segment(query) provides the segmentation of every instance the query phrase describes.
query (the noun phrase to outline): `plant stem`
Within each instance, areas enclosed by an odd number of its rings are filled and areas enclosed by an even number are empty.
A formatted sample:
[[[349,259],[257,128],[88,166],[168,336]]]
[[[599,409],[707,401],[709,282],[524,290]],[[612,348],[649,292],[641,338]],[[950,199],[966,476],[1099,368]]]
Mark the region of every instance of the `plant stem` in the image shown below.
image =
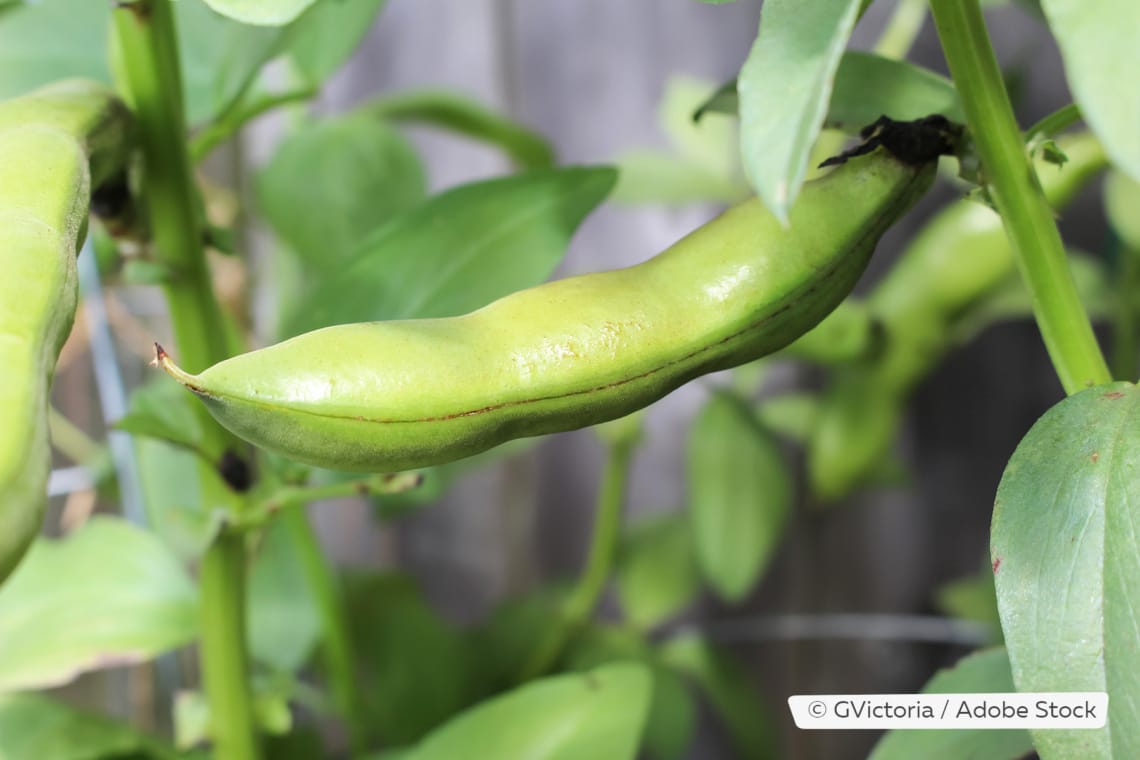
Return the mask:
[[[1027,140],[1031,140],[1039,134],[1048,137],[1052,137],[1074,123],[1081,120],[1082,116],[1078,106],[1074,104],[1069,104],[1047,115],[1026,130],[1024,135]]]
[[[246,632],[244,610],[246,594],[244,536],[230,532],[222,532],[203,557],[200,566],[200,582],[203,601],[201,612],[201,659],[213,730],[215,756],[223,760],[255,760],[261,756],[254,728],[254,715],[247,682]]]
[[[970,130],[983,164],[984,175],[1033,301],[1034,313],[1047,350],[1066,393],[1071,394],[1093,385],[1111,382],[1111,376],[1080,301],[1051,210],[1038,181],[1018,127],[984,23],[978,0],[932,0],[931,8],[947,62],[963,105]]]
[[[266,94],[251,102],[240,101],[219,116],[192,139],[189,152],[192,162],[198,163],[208,156],[213,149],[232,136],[246,124],[264,114],[281,106],[308,100],[317,94],[318,88],[308,85],[295,90],[279,93]]]
[[[164,288],[174,333],[184,366],[195,372],[228,356],[224,319],[213,292],[202,245],[203,226],[198,211],[187,152],[177,40],[170,0],[138,0],[118,6],[113,15],[115,38],[126,74],[128,97],[134,108],[145,166],[142,193],[147,200],[156,258],[172,273]],[[220,760],[256,760],[260,754],[248,681],[249,668],[245,632],[245,544],[239,533],[223,531],[204,555],[200,567],[202,636],[201,655],[205,690],[212,709],[216,757]],[[209,451],[242,450],[237,440],[213,421],[203,407],[195,405],[203,426],[203,447]]]
[[[567,645],[588,621],[604,590],[612,570],[618,550],[623,503],[630,462],[637,439],[627,438],[614,441],[609,448],[609,456],[599,492],[595,521],[587,563],[575,586],[563,605],[560,617],[532,651],[521,673],[521,680],[525,681],[543,675],[556,663]]]
[[[919,33],[926,18],[926,0],[899,0],[887,24],[874,47],[874,52],[884,57],[894,59],[902,59],[906,57]]]
[[[302,504],[292,504],[286,509],[282,517],[289,531],[309,589],[320,613],[323,627],[322,649],[330,688],[347,729],[353,757],[363,756],[366,748],[363,715],[353,672],[354,659],[352,640],[349,633],[347,612],[339,583],[334,571],[324,556]]]

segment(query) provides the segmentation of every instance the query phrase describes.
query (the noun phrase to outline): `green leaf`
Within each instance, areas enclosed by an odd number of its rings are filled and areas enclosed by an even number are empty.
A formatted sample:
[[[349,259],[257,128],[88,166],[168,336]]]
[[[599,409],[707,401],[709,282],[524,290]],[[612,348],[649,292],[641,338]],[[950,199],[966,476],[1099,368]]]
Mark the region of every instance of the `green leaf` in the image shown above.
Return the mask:
[[[1105,186],[1105,203],[1106,213],[1113,230],[1131,250],[1140,252],[1140,182],[1133,180],[1120,172],[1113,171],[1108,174]]]
[[[697,684],[726,728],[737,750],[744,760],[770,760],[779,756],[776,744],[776,733],[769,710],[760,698],[747,676],[746,669],[726,652],[718,649],[698,636],[685,636],[666,641],[659,650],[662,661]]]
[[[84,77],[111,83],[108,43],[111,3],[82,0],[41,0],[21,6],[0,16],[0,98],[8,98],[55,80],[71,77]],[[196,0],[173,3],[180,38],[179,51],[188,122],[195,125],[217,114],[240,95],[267,61],[277,53],[281,38],[280,30],[249,27],[224,18]]]
[[[255,659],[287,673],[295,673],[308,661],[321,635],[321,621],[285,520],[278,519],[271,522],[258,548],[250,569],[247,591],[248,637],[250,651]],[[302,505],[292,505],[289,509],[303,509]]]
[[[873,750],[869,760],[912,760],[916,758],[927,758],[931,760],[970,758],[974,760],[1006,760],[1027,756],[1034,749],[1027,730],[938,729],[930,730],[898,730],[887,732]],[[994,648],[966,656],[957,662],[953,668],[941,670],[923,687],[922,694],[946,694],[1001,693],[1014,691],[1008,656],[1003,648]]]
[[[182,567],[155,536],[116,518],[95,517],[65,540],[40,539],[0,592],[0,692],[65,684],[84,671],[143,661],[190,642],[197,632],[197,601],[195,589]]]
[[[196,454],[154,439],[143,438],[134,440],[148,523],[168,547],[184,560],[192,560],[202,555],[221,529],[228,507],[239,498],[222,480],[216,472]]]
[[[343,66],[367,33],[380,11],[386,4],[386,0],[317,0],[292,26],[292,33],[288,54],[298,72],[312,84],[321,84]]]
[[[747,176],[768,208],[779,218],[785,220],[804,180],[810,152],[823,124],[831,94],[833,78],[857,17],[860,0],[767,0],[762,7],[759,33],[738,78],[741,124],[741,152]]]
[[[911,120],[937,113],[962,124],[965,117],[953,83],[948,79],[917,65],[864,52],[848,51],[843,57],[837,72],[826,121],[829,126],[854,134],[884,114],[895,120]]]
[[[778,545],[791,508],[791,484],[782,454],[771,433],[760,426],[748,407],[738,399],[725,393],[715,393],[698,415],[691,430],[688,448],[689,505],[695,538],[698,564],[705,578],[718,595],[729,602],[739,602],[749,593],[761,575]]]
[[[186,749],[211,740],[214,734],[213,716],[205,694],[199,691],[181,691],[176,695],[173,712],[175,743],[179,749]],[[253,699],[253,712],[257,726],[263,733],[275,736],[287,735],[293,727],[292,715],[288,703],[288,696],[279,688],[255,688]]]
[[[644,748],[649,757],[664,760],[676,760],[682,756],[692,742],[696,719],[696,707],[688,686],[677,673],[656,661],[655,654],[643,636],[626,628],[607,626],[594,626],[575,639],[572,649],[566,656],[566,669],[584,671],[614,662],[638,660],[651,668],[653,688],[643,739]]]
[[[604,758],[608,760],[632,760],[636,755],[650,700],[651,678],[646,668],[641,664],[624,663],[602,667],[585,673],[552,677],[533,682],[468,710],[433,733],[406,755],[401,760],[454,760],[461,757],[482,758],[526,758],[530,760],[579,760],[583,758]]]
[[[618,183],[614,191],[614,200],[622,203],[637,204],[657,203],[671,205],[681,205],[699,202],[735,203],[749,196],[751,191],[743,182],[727,178],[703,165],[662,152],[646,150],[631,150],[620,155],[616,160],[619,172]]]
[[[54,81],[79,76],[110,83],[110,74],[107,62],[106,41],[109,18],[109,3],[81,0],[41,0],[35,3],[21,4],[0,14],[0,99],[10,98]]]
[[[407,140],[390,127],[358,111],[347,116],[305,124],[283,141],[269,163],[258,174],[255,182],[259,206],[279,237],[303,263],[307,279],[338,270],[372,233],[394,217],[421,203],[425,194],[425,177],[419,158]]]
[[[940,113],[957,122],[964,121],[961,105],[952,81],[918,65],[862,51],[847,51],[843,55],[835,75],[834,84],[824,125],[854,134],[883,114],[897,120],[912,120],[934,113]],[[739,106],[735,80],[721,86],[694,110],[693,119],[699,119],[707,113],[737,114]]]
[[[510,177],[464,185],[441,194],[380,228],[357,250],[356,255],[318,288],[302,313],[294,314],[288,333],[293,334],[334,324],[391,319],[452,316],[476,309],[503,295],[534,285],[546,279],[565,252],[570,236],[584,217],[605,198],[615,182],[615,172],[608,168],[570,168],[533,171]]]
[[[618,559],[615,578],[618,597],[628,619],[639,628],[647,630],[673,617],[693,601],[700,591],[700,577],[693,544],[692,529],[686,512],[680,511],[641,520],[629,529]]]
[[[13,760],[27,759],[60,760],[109,760],[113,758],[130,758],[171,760],[180,755],[154,737],[147,736],[120,722],[98,715],[81,711],[42,695],[34,694],[0,695],[0,757]]]
[[[546,584],[521,597],[510,598],[495,608],[488,619],[468,632],[469,646],[480,654],[475,664],[479,670],[478,681],[494,692],[515,685],[521,668],[520,653],[532,651],[536,642],[561,617],[568,594],[568,584]]]
[[[1114,383],[1076,393],[1050,409],[1024,437],[1008,463],[997,492],[991,535],[991,555],[1002,625],[1018,691],[1108,691],[1108,725],[1102,730],[1035,730],[1034,743],[1043,759],[1077,757],[1140,758],[1140,670],[1137,666],[1140,637],[1136,622],[1140,615],[1140,447],[1140,390],[1130,383]]]
[[[756,406],[756,413],[762,424],[775,433],[801,444],[807,440],[817,423],[820,412],[820,400],[817,394],[806,392],[792,392],[764,399]]]
[[[1136,43],[1140,20],[1140,4],[1132,0],[1103,0],[1093,3],[1082,0],[1042,0],[1041,5],[1051,29],[1059,44],[1070,89],[1087,123],[1103,144],[1113,163],[1135,180],[1140,181],[1140,88],[1121,80],[1121,72],[1140,70],[1140,47]]]
[[[360,686],[371,729],[387,743],[399,745],[415,741],[472,701],[474,664],[471,652],[462,636],[428,607],[416,585],[407,577],[400,575],[383,575],[350,579],[347,608],[352,610],[352,632],[356,652],[360,662]]]
[[[213,10],[220,14],[245,24],[271,26],[280,26],[291,22],[313,4],[317,0],[204,0]]]
[[[552,147],[541,135],[489,109],[475,101],[449,92],[427,90],[386,97],[364,108],[375,117],[399,123],[421,124],[441,128],[499,147],[521,167],[535,169],[552,167],[555,158]]]
[[[983,623],[992,626],[996,638],[1000,640],[1000,619],[998,614],[996,592],[992,570],[987,567],[983,572],[943,584],[935,592],[935,603],[938,608],[947,614],[959,619]]]
[[[131,393],[127,414],[114,423],[114,428],[139,436],[144,436],[169,442],[193,451],[203,447],[203,430],[200,415],[180,387],[167,382],[152,382],[136,388]],[[221,451],[213,451],[208,455],[219,456]]]

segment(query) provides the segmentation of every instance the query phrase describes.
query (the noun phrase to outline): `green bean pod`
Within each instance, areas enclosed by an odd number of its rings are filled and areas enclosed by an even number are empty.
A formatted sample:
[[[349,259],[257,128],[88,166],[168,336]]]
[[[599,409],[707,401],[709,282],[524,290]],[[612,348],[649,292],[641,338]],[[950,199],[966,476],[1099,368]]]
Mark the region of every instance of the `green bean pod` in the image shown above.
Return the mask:
[[[10,574],[39,530],[45,505],[50,456],[47,415],[51,382],[60,349],[71,328],[77,300],[76,252],[85,232],[91,189],[125,165],[129,114],[108,89],[90,82],[64,82],[0,104],[0,301],[0,446],[0,582]]]
[[[831,312],[855,286],[880,236],[933,183],[934,157],[910,165],[880,147],[805,185],[785,228],[755,199],[737,205],[655,257],[634,267],[559,280],[512,294],[474,312],[456,317],[333,326],[221,362],[197,375],[185,374],[159,349],[159,361],[171,375],[200,396],[220,423],[248,441],[299,461],[341,470],[395,471],[442,463],[475,454],[511,439],[575,429],[617,418],[650,404],[696,376],[755,360],[792,342]]]

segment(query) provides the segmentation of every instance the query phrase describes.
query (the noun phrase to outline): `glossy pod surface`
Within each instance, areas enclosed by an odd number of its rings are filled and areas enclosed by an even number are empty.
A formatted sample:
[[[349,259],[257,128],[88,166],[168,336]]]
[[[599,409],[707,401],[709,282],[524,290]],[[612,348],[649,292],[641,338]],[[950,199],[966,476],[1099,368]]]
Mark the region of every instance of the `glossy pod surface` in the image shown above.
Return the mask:
[[[76,251],[85,230],[90,189],[124,164],[128,113],[107,89],[95,84],[68,81],[0,105],[0,300],[0,492],[0,582],[9,574],[39,530],[45,503],[50,460],[47,424],[48,397],[56,359],[72,325],[77,297]]]
[[[184,373],[160,352],[166,370],[202,397],[215,417],[234,433],[258,445],[303,462],[342,470],[395,471],[442,463],[477,453],[511,439],[574,429],[617,418],[649,404],[697,376],[754,360],[786,345],[818,323],[852,290],[880,236],[932,183],[934,161],[913,167],[878,149],[805,186],[785,228],[754,199],[734,207],[657,256],[635,267],[560,280],[509,295],[473,313],[457,317],[333,326],[222,362],[195,376]]]

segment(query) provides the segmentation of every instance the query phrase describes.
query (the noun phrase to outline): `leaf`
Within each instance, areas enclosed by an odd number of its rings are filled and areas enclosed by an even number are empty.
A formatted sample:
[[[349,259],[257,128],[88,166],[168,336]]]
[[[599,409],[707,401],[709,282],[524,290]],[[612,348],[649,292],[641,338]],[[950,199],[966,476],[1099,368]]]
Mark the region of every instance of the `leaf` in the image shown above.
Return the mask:
[[[473,655],[463,637],[428,607],[416,585],[406,576],[391,574],[350,579],[347,608],[353,610],[352,631],[356,652],[360,662],[360,689],[368,716],[368,726],[387,743],[399,745],[414,741],[473,701]]]
[[[884,115],[896,120],[913,120],[932,114],[941,114],[953,121],[964,123],[965,118],[956,90],[950,80],[923,67],[865,52],[849,51],[844,54],[836,75],[826,123],[852,134]]]
[[[804,179],[811,150],[823,124],[831,94],[833,78],[857,17],[860,0],[767,0],[762,7],[759,33],[738,78],[741,124],[741,152],[746,174],[767,207],[780,219],[785,221]]]
[[[561,615],[569,592],[566,583],[544,585],[523,596],[509,599],[495,608],[486,621],[468,632],[469,646],[480,655],[474,663],[479,670],[478,681],[490,690],[497,691],[514,685],[523,666],[520,657],[520,652],[529,652]]]
[[[152,382],[136,388],[131,392],[127,414],[114,423],[114,428],[138,436],[144,436],[168,442],[193,451],[203,449],[204,435],[200,417],[181,387],[167,382]],[[208,454],[220,457],[221,451],[213,451]]]
[[[680,511],[641,520],[629,529],[619,556],[615,576],[618,598],[627,617],[638,628],[648,630],[674,616],[692,602],[700,591],[700,581],[690,523],[686,512]]]
[[[321,635],[321,621],[285,519],[276,519],[269,524],[250,567],[247,595],[249,650],[256,660],[288,673],[295,673],[308,661]],[[288,509],[303,509],[302,505],[292,505]]]
[[[197,633],[197,601],[195,588],[180,565],[155,536],[116,518],[95,517],[65,540],[38,539],[24,561],[0,591],[0,692],[62,685],[89,670],[147,661],[162,653],[189,643]]]
[[[564,254],[571,234],[584,217],[603,200],[614,184],[615,172],[608,168],[568,168],[533,171],[510,177],[465,185],[445,192],[383,226],[358,249],[354,257],[318,288],[302,313],[294,314],[288,333],[293,334],[334,324],[378,320],[452,316],[476,309],[501,296],[544,281]]]
[[[302,260],[307,279],[338,270],[373,232],[393,218],[423,202],[426,178],[417,154],[405,138],[386,125],[358,111],[347,116],[305,124],[283,141],[268,164],[258,174],[255,182],[259,206],[281,240]]]
[[[756,406],[756,413],[762,424],[775,433],[801,444],[807,441],[819,418],[821,404],[818,394],[806,392],[792,392],[764,399]]]
[[[694,532],[698,564],[713,590],[726,601],[739,602],[749,593],[767,565],[778,544],[791,509],[791,483],[779,446],[769,432],[760,426],[746,405],[736,398],[725,393],[715,393],[699,413],[690,432],[688,451],[689,506]]]
[[[538,133],[487,108],[473,100],[446,91],[426,90],[386,97],[364,108],[374,116],[394,122],[420,124],[442,128],[499,147],[521,167],[535,169],[553,166],[555,158],[551,145]]]
[[[1106,214],[1113,229],[1129,249],[1140,253],[1140,181],[1136,181],[1117,171],[1113,171],[1108,174],[1105,186],[1105,204]]]
[[[938,608],[947,614],[959,619],[979,622],[992,626],[995,637],[999,640],[1001,633],[993,575],[988,566],[983,572],[977,575],[958,579],[941,585],[935,592],[935,603]]]
[[[0,98],[11,97],[52,81],[72,77],[90,78],[106,83],[111,83],[108,44],[111,4],[86,0],[41,0],[21,6],[0,16]],[[267,61],[277,52],[281,31],[245,26],[220,16],[196,0],[172,3],[179,32],[179,53],[188,121],[195,125],[217,114],[240,95]]]
[[[0,757],[13,760],[39,758],[46,760],[108,760],[112,758],[146,758],[170,760],[179,756],[173,749],[123,723],[95,714],[81,711],[39,694],[0,695]]]
[[[659,663],[652,649],[642,635],[629,629],[609,626],[593,626],[575,639],[573,646],[566,658],[566,668],[570,670],[585,671],[610,663],[624,661],[640,661],[651,669],[653,688],[643,739],[643,745],[649,757],[665,760],[676,760],[682,756],[692,742],[696,720],[696,707],[688,686],[677,673]]]
[[[924,67],[862,51],[847,51],[843,55],[835,75],[834,84],[824,125],[854,134],[883,114],[897,120],[912,120],[934,113],[941,113],[953,121],[962,122],[964,118],[959,98],[950,80]],[[734,79],[721,86],[694,111],[693,118],[700,119],[707,113],[736,114],[740,106]]]
[[[701,688],[715,712],[728,731],[737,750],[745,760],[770,760],[779,756],[776,745],[776,733],[769,710],[762,701],[747,677],[745,669],[726,652],[716,648],[699,636],[685,636],[666,641],[659,649],[662,661],[678,672],[692,680]]]
[[[915,758],[946,759],[969,758],[976,760],[1006,760],[1027,756],[1034,749],[1027,730],[957,729],[910,730],[896,729],[886,733],[873,749],[869,760],[911,760]],[[942,694],[1007,693],[1014,691],[1008,657],[1004,648],[993,648],[969,655],[958,661],[953,668],[940,670],[922,689],[923,694]]]
[[[616,160],[619,172],[619,179],[614,191],[614,200],[622,203],[637,204],[657,203],[672,205],[706,202],[734,203],[750,196],[750,190],[744,183],[728,179],[704,166],[661,152],[645,150],[631,150],[620,155]]]
[[[293,24],[288,54],[298,72],[314,85],[322,83],[341,68],[350,57],[371,27],[375,18],[386,4],[386,0],[318,0]]]
[[[1076,393],[1050,409],[1027,433],[1009,461],[998,488],[991,534],[991,555],[1000,613],[1014,678],[1019,691],[1108,691],[1108,726],[1099,730],[1044,730],[1034,732],[1034,744],[1043,759],[1077,757],[1140,758],[1140,673],[1135,655],[1140,648],[1140,507],[1140,393],[1132,383],[1114,383]]]
[[[273,26],[280,26],[291,22],[313,4],[317,0],[204,0],[205,3],[218,13],[245,24]]]
[[[179,691],[175,698],[173,712],[175,743],[179,749],[186,749],[211,740],[214,736],[213,716],[205,694],[199,691]],[[288,696],[279,688],[255,688],[252,703],[254,718],[259,729],[266,734],[276,736],[288,734],[293,726],[292,716],[288,703]]]
[[[624,663],[606,666],[581,674],[563,675],[539,680],[476,706],[446,724],[401,758],[405,760],[454,760],[461,757],[484,758],[526,758],[530,760],[578,760],[582,758],[604,758],[608,760],[632,760],[636,755],[649,704],[651,683],[650,675],[644,665]]]
[[[1132,0],[1102,0],[1093,4],[1082,0],[1041,0],[1041,5],[1050,27],[1060,47],[1067,80],[1075,101],[1087,123],[1103,144],[1114,165],[1140,182],[1140,89],[1121,81],[1119,72],[1140,70],[1140,47],[1136,43],[1137,31],[1140,27],[1140,4]]]

